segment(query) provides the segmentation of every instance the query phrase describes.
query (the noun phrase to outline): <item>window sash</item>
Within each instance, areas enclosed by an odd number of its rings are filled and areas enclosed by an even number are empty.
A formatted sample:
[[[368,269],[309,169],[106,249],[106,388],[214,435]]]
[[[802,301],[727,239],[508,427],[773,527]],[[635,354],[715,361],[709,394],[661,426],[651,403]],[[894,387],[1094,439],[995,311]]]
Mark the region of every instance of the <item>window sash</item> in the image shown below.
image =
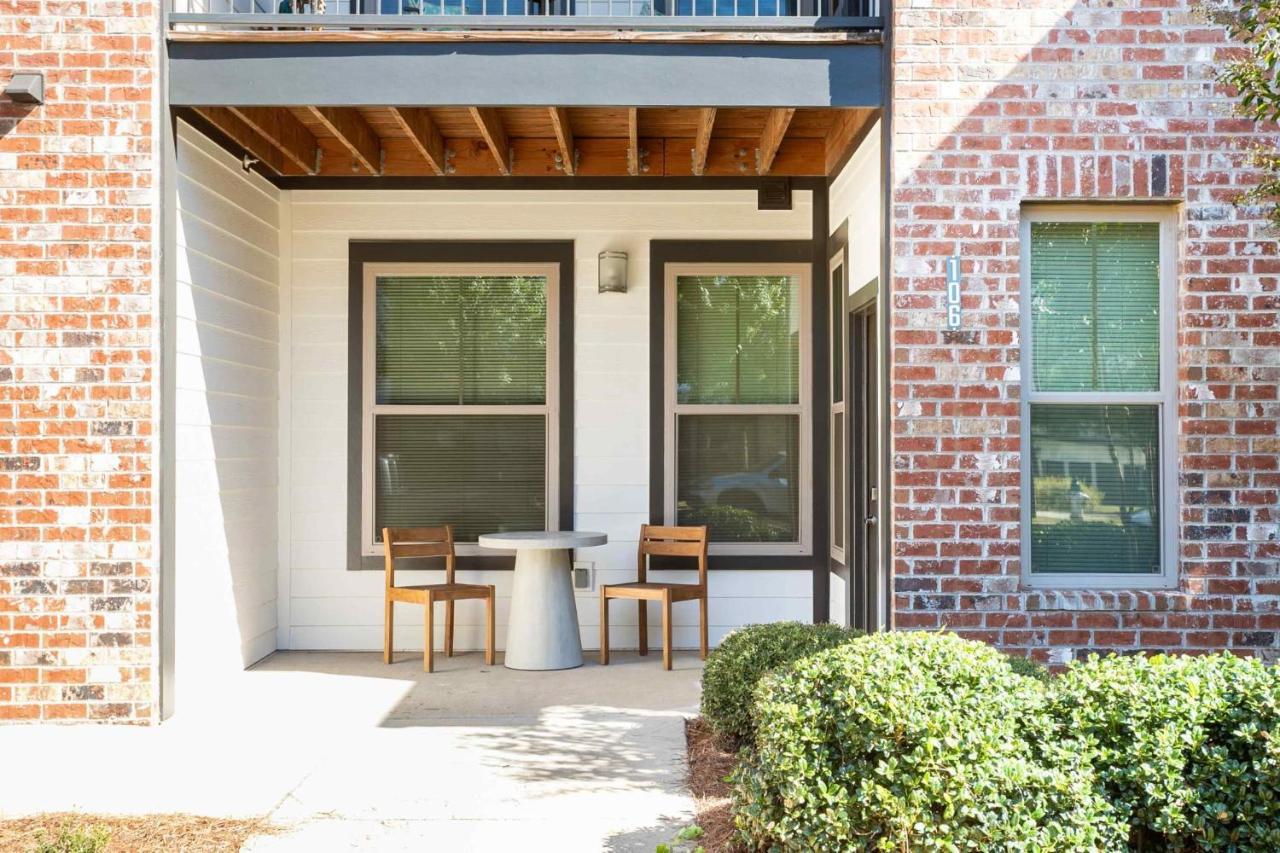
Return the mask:
[[[1023,585],[1030,588],[1085,589],[1123,589],[1176,587],[1178,574],[1178,531],[1176,438],[1177,434],[1176,363],[1177,272],[1176,267],[1176,210],[1170,207],[1141,206],[1036,204],[1024,206],[1021,224],[1021,337],[1020,368],[1023,381],[1020,408],[1022,458],[1020,483],[1021,571]],[[1160,574],[1139,574],[1113,572],[1041,573],[1032,572],[1031,543],[1031,405],[1056,404],[1088,405],[1155,405],[1158,409],[1159,442]],[[1033,355],[1035,345],[1031,304],[1031,225],[1037,222],[1155,222],[1160,224],[1159,364],[1157,391],[1037,391],[1034,384]]]
[[[381,415],[541,415],[546,419],[545,500],[547,529],[558,527],[559,487],[558,465],[559,453],[559,315],[559,267],[555,264],[523,263],[390,263],[365,265],[362,296],[362,371],[361,466],[361,552],[363,556],[382,556],[383,549],[374,529],[374,509],[376,465],[375,418]],[[460,404],[414,405],[377,403],[376,340],[376,294],[378,277],[517,276],[542,277],[546,282],[546,315],[547,329],[545,402],[541,404]],[[468,556],[495,553],[471,543],[456,544],[457,555]],[[445,523],[449,519],[422,519],[422,524]]]
[[[682,415],[712,415],[790,414],[799,416],[799,540],[794,542],[711,542],[708,553],[723,555],[786,555],[809,554],[812,548],[812,347],[811,268],[804,264],[736,263],[666,264],[664,275],[664,515],[666,524],[676,524],[677,468],[677,418]],[[683,276],[782,276],[795,277],[798,287],[800,329],[798,361],[798,402],[783,404],[711,404],[681,403],[677,401],[677,279]]]

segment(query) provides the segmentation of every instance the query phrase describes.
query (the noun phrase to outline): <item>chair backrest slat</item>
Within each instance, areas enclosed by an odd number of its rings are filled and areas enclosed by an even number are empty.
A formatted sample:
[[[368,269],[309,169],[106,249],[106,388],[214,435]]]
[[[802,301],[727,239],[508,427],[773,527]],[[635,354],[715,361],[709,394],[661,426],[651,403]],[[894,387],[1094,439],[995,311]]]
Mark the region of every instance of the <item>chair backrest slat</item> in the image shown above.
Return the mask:
[[[383,538],[387,587],[394,587],[394,560],[402,558],[445,557],[446,583],[454,584],[455,560],[453,536],[451,524],[426,527],[398,528],[383,528]]]
[[[676,556],[696,558],[698,563],[699,585],[705,589],[707,585],[707,565],[708,535],[706,526],[672,526],[642,525],[638,550],[638,581],[646,581],[648,556]]]

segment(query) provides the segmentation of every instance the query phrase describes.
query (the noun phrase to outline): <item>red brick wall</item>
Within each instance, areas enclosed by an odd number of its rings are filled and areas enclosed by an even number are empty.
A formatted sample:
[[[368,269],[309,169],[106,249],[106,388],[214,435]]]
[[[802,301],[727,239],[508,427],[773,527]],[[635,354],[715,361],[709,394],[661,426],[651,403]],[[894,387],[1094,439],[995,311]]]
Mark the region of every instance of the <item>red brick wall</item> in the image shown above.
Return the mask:
[[[1274,655],[1280,647],[1280,432],[1280,340],[1277,241],[1256,212],[1235,208],[1232,199],[1251,178],[1246,152],[1261,137],[1250,124],[1231,117],[1229,103],[1213,81],[1213,68],[1227,50],[1222,32],[1197,18],[1185,0],[895,0],[893,364],[896,624],[913,628],[951,627],[975,637],[1060,662],[1089,649],[1195,649],[1228,647]],[[1119,199],[1163,196],[1184,201],[1179,242],[1179,452],[1181,527],[1180,587],[1175,591],[1044,593],[1019,587],[1019,202],[1032,199]],[[943,332],[944,258],[953,253],[965,257],[964,331]]]
[[[147,722],[154,717],[153,568],[152,560],[153,322],[153,89],[157,6],[146,1],[80,2],[0,0],[0,85],[7,84],[12,69],[44,71],[47,103],[31,107],[0,98],[0,721],[103,719]]]

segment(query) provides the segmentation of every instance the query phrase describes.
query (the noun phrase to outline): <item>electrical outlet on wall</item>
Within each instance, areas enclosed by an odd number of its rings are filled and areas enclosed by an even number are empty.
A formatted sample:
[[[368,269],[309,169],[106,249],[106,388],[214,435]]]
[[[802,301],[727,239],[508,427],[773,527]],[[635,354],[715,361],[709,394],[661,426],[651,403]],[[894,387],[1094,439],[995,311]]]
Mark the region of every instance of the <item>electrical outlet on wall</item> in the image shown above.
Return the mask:
[[[593,569],[594,563],[590,561],[573,561],[573,586],[575,590],[582,591],[592,591],[594,588],[594,573]]]

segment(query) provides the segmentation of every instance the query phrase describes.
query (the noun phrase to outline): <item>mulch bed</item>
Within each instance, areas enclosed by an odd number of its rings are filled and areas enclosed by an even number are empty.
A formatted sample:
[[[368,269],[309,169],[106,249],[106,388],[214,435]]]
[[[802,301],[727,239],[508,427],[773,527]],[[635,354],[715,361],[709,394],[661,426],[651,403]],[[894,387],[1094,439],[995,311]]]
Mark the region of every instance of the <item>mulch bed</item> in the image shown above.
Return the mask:
[[[735,755],[721,748],[709,725],[699,717],[686,721],[686,736],[690,786],[695,802],[696,822],[706,834],[697,841],[709,852],[726,853],[743,849],[735,842],[730,803],[730,785],[724,781],[735,765]]]
[[[102,827],[110,834],[105,850],[112,853],[237,853],[250,836],[273,833],[279,830],[260,819],[225,819],[179,814],[162,814],[130,816],[66,813],[47,813],[29,817],[0,820],[0,851],[23,853],[34,849],[40,839],[39,832],[44,829],[46,841],[54,841],[62,827]]]

